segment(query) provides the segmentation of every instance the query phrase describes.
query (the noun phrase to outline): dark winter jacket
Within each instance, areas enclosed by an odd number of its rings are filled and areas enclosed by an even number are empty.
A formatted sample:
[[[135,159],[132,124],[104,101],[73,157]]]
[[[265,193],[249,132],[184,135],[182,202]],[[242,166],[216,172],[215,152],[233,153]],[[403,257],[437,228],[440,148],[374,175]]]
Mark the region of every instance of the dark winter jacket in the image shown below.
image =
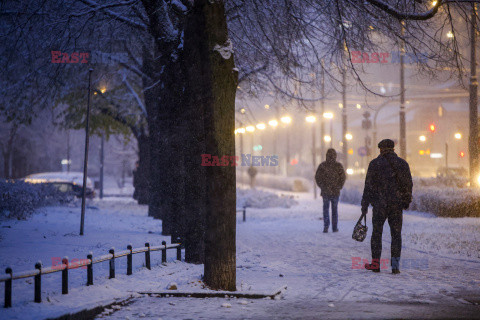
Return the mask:
[[[363,209],[368,208],[369,204],[376,208],[385,208],[390,204],[401,206],[403,209],[407,209],[411,201],[412,193],[412,178],[409,166],[407,162],[397,156],[395,152],[391,151],[380,155],[370,162],[367,173],[361,205]]]
[[[338,197],[340,194],[340,190],[342,189],[345,182],[346,178],[345,172],[342,164],[336,161],[336,153],[332,148],[327,154],[326,160],[319,165],[315,176],[315,180],[318,186],[320,187],[322,196],[333,197]]]

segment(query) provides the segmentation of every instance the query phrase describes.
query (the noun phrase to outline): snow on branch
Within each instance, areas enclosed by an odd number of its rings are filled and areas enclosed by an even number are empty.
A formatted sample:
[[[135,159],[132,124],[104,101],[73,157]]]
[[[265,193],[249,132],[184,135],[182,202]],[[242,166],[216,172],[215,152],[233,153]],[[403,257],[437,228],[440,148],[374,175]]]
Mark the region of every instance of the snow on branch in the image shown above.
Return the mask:
[[[216,44],[213,50],[219,52],[223,59],[227,60],[230,59],[233,53],[233,45],[230,39],[226,39],[228,40],[222,45]]]
[[[401,20],[427,20],[431,18],[437,14],[439,8],[445,1],[440,0],[436,2],[434,6],[429,10],[423,13],[406,12],[402,12],[396,9],[396,8],[385,2],[380,0],[365,0],[365,1],[378,8],[390,15]]]
[[[79,0],[84,4],[93,9],[94,11],[103,13],[104,14],[121,22],[125,23],[130,26],[143,31],[147,31],[147,26],[144,24],[125,17],[109,9],[110,8],[124,6],[129,6],[138,2],[140,0],[133,0],[114,3],[107,4],[105,5],[101,5],[91,0]]]
[[[123,77],[123,82],[124,82],[126,86],[134,97],[138,104],[138,105],[145,117],[146,119],[147,117],[147,111],[145,106],[140,98],[136,92],[130,84],[127,78],[126,74],[124,74]]]

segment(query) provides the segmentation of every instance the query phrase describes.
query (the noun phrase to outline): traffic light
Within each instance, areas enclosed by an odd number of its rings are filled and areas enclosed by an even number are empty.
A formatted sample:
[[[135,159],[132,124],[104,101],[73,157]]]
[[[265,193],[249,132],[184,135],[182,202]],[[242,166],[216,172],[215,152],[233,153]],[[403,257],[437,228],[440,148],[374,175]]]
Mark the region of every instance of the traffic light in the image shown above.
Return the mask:
[[[436,131],[436,126],[434,124],[430,124],[429,128],[432,133]]]

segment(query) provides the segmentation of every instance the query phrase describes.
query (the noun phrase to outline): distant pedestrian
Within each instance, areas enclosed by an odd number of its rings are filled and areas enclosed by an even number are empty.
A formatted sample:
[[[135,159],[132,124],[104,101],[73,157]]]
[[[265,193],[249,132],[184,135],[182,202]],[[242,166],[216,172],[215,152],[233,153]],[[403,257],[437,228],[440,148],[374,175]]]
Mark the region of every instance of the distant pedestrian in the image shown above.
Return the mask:
[[[366,269],[376,272],[380,272],[380,261],[382,249],[382,235],[384,223],[388,219],[391,235],[391,261],[392,273],[396,274],[400,273],[399,269],[402,241],[401,235],[402,223],[402,210],[408,208],[412,198],[412,188],[413,184],[410,169],[408,163],[404,160],[398,157],[394,150],[394,142],[389,139],[384,139],[378,145],[380,151],[380,155],[370,162],[366,177],[362,201],[362,215],[366,215],[370,204],[373,206],[373,214],[372,218],[373,230],[371,240],[372,263],[364,265]]]
[[[255,182],[255,178],[258,172],[258,171],[255,167],[251,166],[250,166],[247,171],[250,178],[250,188],[254,188]]]
[[[345,171],[341,163],[336,161],[337,155],[336,151],[333,149],[328,149],[326,156],[326,160],[319,165],[315,175],[315,179],[317,184],[321,190],[321,195],[323,199],[323,210],[324,228],[323,232],[327,234],[330,225],[329,212],[330,202],[332,209],[332,226],[333,232],[338,232],[338,203],[341,189],[343,188],[346,178]]]

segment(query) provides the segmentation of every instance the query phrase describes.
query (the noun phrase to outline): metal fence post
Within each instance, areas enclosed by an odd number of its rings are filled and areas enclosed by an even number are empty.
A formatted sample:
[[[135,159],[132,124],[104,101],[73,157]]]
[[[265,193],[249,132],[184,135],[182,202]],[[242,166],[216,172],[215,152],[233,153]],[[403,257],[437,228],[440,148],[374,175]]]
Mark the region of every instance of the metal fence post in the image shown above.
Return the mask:
[[[246,208],[244,205],[243,210],[243,222],[247,221],[246,220]]]
[[[90,253],[87,255],[87,259],[91,260],[90,261],[90,262],[87,266],[87,286],[92,285],[93,285],[93,255],[94,254]]]
[[[147,243],[145,243],[145,247],[147,247],[147,251],[145,251],[145,264],[147,269],[151,270],[150,257],[150,245],[147,241]]]
[[[68,294],[68,257],[64,257],[62,260],[62,264],[66,265],[65,266],[65,269],[62,270],[62,294]]]
[[[167,248],[166,241],[162,241],[162,245],[165,247],[162,249],[162,263],[166,263],[167,261]]]
[[[110,259],[109,264],[109,278],[115,278],[115,253],[114,248],[111,248],[109,251],[110,255],[111,253],[113,257]]]
[[[182,251],[181,244],[179,244],[177,248],[177,260],[180,261],[182,260]]]
[[[127,246],[127,250],[129,250],[130,251],[128,255],[127,256],[127,275],[132,275],[132,245],[130,244],[128,245]]]
[[[8,274],[10,274],[10,279],[6,280],[5,282],[5,286],[4,307],[6,308],[10,308],[12,305],[12,280],[13,276],[12,269],[9,267],[7,267],[5,271]]]
[[[34,289],[34,302],[39,303],[41,303],[42,299],[41,298],[41,273],[42,265],[40,261],[35,264],[35,269],[37,269],[40,271],[39,272],[36,276],[35,274]]]

